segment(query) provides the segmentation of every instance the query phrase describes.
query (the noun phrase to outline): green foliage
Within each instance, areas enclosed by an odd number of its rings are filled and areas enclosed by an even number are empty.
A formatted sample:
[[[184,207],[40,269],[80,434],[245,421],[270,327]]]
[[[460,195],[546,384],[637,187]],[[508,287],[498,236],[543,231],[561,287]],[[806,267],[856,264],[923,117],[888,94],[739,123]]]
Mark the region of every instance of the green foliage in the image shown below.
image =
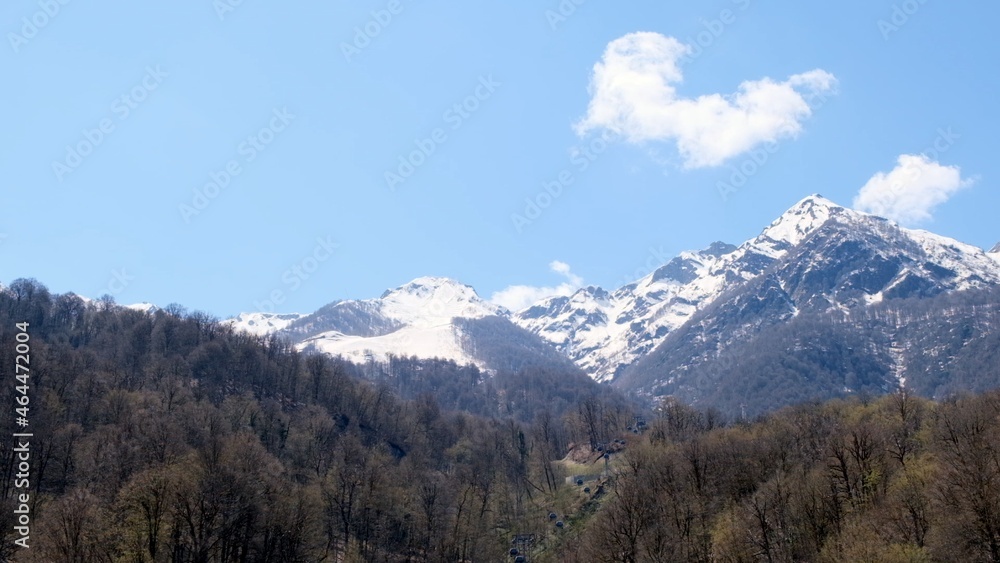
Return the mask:
[[[585,545],[566,549],[567,560],[607,561],[826,562],[931,562],[1000,561],[1000,391],[936,404],[903,391],[874,401],[836,401],[787,409],[752,423],[709,429],[693,411],[667,403],[640,445],[627,452],[609,486],[614,492],[582,533]],[[678,425],[678,418],[693,421]]]

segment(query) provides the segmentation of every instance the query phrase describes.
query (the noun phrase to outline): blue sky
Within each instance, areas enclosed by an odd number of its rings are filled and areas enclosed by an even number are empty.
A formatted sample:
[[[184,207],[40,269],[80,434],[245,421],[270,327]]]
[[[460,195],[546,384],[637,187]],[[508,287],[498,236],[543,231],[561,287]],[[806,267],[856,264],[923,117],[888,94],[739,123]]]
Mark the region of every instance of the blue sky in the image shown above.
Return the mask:
[[[616,286],[679,252],[721,240],[738,243],[755,235],[779,214],[810,193],[896,217],[903,222],[988,248],[999,240],[996,141],[1000,4],[851,0],[835,3],[741,0],[688,3],[637,0],[626,4],[595,0],[462,4],[428,0],[269,3],[256,0],[183,1],[166,4],[40,0],[13,0],[0,6],[5,119],[0,165],[4,186],[0,218],[0,281],[34,276],[55,291],[95,296],[110,293],[120,302],[178,303],[222,317],[253,310],[310,311],[337,298],[368,298],[422,275],[448,276],[472,285],[486,298],[511,286],[524,286],[519,298],[588,284]]]

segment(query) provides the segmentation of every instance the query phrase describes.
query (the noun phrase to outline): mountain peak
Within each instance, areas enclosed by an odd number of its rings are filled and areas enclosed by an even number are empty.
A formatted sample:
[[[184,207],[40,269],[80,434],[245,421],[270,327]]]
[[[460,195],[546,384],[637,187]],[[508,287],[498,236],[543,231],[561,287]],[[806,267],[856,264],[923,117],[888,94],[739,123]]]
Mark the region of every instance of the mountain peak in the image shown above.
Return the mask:
[[[403,285],[402,287],[413,287],[417,288],[421,287],[430,288],[453,287],[471,287],[466,284],[462,283],[450,278],[435,276],[425,276],[419,277]]]
[[[433,325],[447,323],[454,317],[471,318],[503,314],[504,310],[500,307],[482,299],[471,286],[443,277],[419,277],[398,288],[386,291],[379,299],[383,314],[403,324]]]
[[[1000,243],[998,243],[988,252],[991,254],[1000,254]]]
[[[811,217],[827,217],[840,213],[850,211],[846,208],[826,198],[819,194],[814,194],[804,198],[787,210],[783,215],[783,217],[787,216],[800,217],[806,216]]]
[[[710,246],[698,252],[700,254],[717,258],[719,258],[725,255],[733,252],[737,250],[738,246],[724,242],[718,241],[712,243]]]
[[[386,290],[379,298],[384,299],[394,294],[405,293],[426,296],[441,291],[446,291],[450,293],[461,293],[470,292],[475,293],[472,287],[452,279],[444,277],[428,276],[415,278],[411,281],[396,288]]]
[[[820,194],[816,193],[808,196],[803,199],[793,207],[793,209],[797,207],[810,206],[808,205],[836,208],[841,208],[843,207],[826,198]]]
[[[764,230],[761,237],[792,246],[797,245],[809,235],[827,222],[830,218],[847,213],[854,213],[818,194],[814,194],[805,198],[793,206]]]

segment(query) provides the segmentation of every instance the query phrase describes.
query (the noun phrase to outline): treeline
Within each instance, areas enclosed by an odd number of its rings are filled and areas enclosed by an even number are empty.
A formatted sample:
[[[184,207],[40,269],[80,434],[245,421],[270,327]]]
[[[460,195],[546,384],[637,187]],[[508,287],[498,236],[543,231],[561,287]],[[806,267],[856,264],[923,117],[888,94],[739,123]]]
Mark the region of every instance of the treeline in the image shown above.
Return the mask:
[[[527,365],[516,371],[499,371],[495,373],[485,373],[471,365],[459,365],[449,360],[429,360],[391,356],[385,361],[356,365],[338,358],[329,361],[353,377],[373,382],[385,387],[404,399],[414,400],[431,395],[442,410],[461,411],[487,418],[511,418],[522,423],[530,423],[543,411],[556,418],[577,410],[582,403],[595,398],[606,408],[622,412],[633,412],[639,403],[608,387],[599,384],[575,368],[561,369],[549,366]]]
[[[282,339],[241,334],[205,315],[174,305],[150,314],[117,307],[110,298],[88,303],[73,295],[54,295],[34,280],[18,280],[0,292],[0,363],[9,375],[15,360],[15,323],[29,322],[31,369],[30,549],[14,550],[13,495],[25,493],[14,484],[14,381],[0,385],[0,403],[10,405],[9,416],[0,417],[0,486],[5,504],[0,508],[0,560],[94,562],[494,561],[505,555],[512,532],[548,526],[546,500],[560,493],[564,478],[557,463],[574,443],[598,443],[622,432],[635,413],[617,394],[539,369],[490,377],[451,363],[395,359],[387,366],[358,366],[296,351]]]
[[[786,562],[811,561],[835,563],[972,562],[1000,562],[1000,391],[934,403],[902,391],[873,401],[843,400],[793,407],[755,422],[719,427],[698,412],[674,402],[666,402],[642,442],[623,455],[607,485],[611,493],[594,516],[575,530],[556,560],[568,562]]]
[[[795,406],[752,421],[667,400],[646,417],[645,433],[633,434],[636,410],[617,394],[539,365],[508,374],[486,374],[450,363],[393,357],[387,364],[359,365],[298,352],[282,339],[247,335],[175,305],[151,315],[118,307],[109,299],[86,303],[74,295],[53,295],[33,280],[18,280],[0,292],[0,365],[15,366],[17,323],[30,323],[31,549],[14,549],[15,474],[14,383],[12,373],[0,390],[0,403],[11,407],[0,419],[0,560],[37,562],[219,562],[506,561],[513,534],[535,533],[534,562],[903,562],[1000,561],[1000,391],[934,402],[909,392]],[[604,466],[601,449],[609,453],[610,475],[578,485],[564,483],[569,473],[597,474]],[[979,381],[998,380],[995,364],[982,367]],[[830,347],[812,354],[840,354],[843,348]]]

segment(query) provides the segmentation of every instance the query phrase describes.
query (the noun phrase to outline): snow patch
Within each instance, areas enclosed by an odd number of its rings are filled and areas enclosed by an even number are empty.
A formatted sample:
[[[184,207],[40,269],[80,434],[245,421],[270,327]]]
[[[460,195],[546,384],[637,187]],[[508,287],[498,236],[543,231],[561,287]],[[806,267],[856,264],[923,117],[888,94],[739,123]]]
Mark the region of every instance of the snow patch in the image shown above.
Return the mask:
[[[257,312],[253,313],[242,313],[226,321],[235,329],[244,331],[257,336],[263,336],[283,330],[295,321],[304,317],[305,315],[295,313],[287,314],[281,314]]]
[[[133,304],[123,306],[127,309],[148,313],[153,313],[161,309],[155,305],[151,303],[145,302]]]
[[[408,326],[388,334],[371,338],[345,335],[335,331],[327,332],[308,339],[295,346],[298,350],[314,349],[332,356],[341,356],[352,361],[362,363],[372,360],[384,363],[390,355],[430,359],[437,358],[454,361],[461,365],[473,364],[484,370],[488,367],[465,352],[462,347],[460,331],[451,322],[434,326]]]
[[[889,353],[893,363],[894,376],[900,389],[905,388],[906,381],[905,348],[895,341],[890,344]]]

